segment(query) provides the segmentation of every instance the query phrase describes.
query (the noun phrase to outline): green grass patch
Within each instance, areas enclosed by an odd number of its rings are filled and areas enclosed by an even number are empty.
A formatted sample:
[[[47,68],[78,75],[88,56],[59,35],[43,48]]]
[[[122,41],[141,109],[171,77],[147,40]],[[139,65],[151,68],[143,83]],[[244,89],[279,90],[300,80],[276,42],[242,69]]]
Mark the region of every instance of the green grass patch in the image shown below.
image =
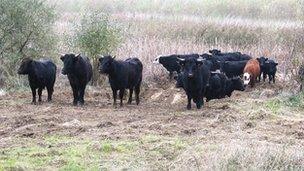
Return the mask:
[[[26,141],[29,143],[21,147],[14,147],[2,149],[0,151],[0,170],[12,170],[17,169],[32,170],[39,169],[43,170],[48,168],[55,168],[63,171],[74,170],[94,170],[120,168],[136,169],[144,167],[153,167],[157,168],[174,159],[187,145],[187,141],[178,137],[172,137],[153,135],[148,135],[141,138],[132,140],[124,139],[112,140],[108,139],[104,140],[95,140],[64,136],[48,136],[39,141],[34,139],[16,139],[16,141]]]
[[[265,105],[267,109],[269,109],[272,113],[277,114],[281,107],[282,107],[283,103],[281,100],[277,99],[274,99],[267,101]]]
[[[299,93],[301,94],[294,95],[290,97],[284,102],[286,106],[299,108],[304,109],[304,93]]]

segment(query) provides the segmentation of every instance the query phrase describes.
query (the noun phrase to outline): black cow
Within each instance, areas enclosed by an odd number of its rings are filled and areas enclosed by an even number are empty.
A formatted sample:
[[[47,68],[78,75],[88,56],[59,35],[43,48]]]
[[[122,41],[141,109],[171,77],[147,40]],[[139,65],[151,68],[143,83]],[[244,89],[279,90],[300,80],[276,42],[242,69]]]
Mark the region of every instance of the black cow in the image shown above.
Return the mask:
[[[265,70],[263,72],[263,80],[264,82],[268,74],[269,84],[271,83],[272,80],[274,84],[275,82],[275,76],[277,69],[277,67],[275,67],[279,64],[277,63],[273,60],[269,59],[269,60],[265,62]]]
[[[187,95],[188,102],[187,107],[188,110],[191,109],[191,102],[192,98],[195,103],[196,103],[196,107],[199,109],[202,107],[203,103],[203,99],[209,79],[210,75],[210,70],[204,65],[203,64],[203,59],[199,58],[191,57],[183,59],[182,58],[178,58],[180,64],[182,68],[182,73],[181,71],[180,79],[182,82],[182,86],[185,91]]]
[[[260,81],[262,73],[263,73],[263,79],[264,83],[267,77],[268,74],[269,80],[269,84],[270,84],[272,80],[274,84],[275,82],[275,76],[277,69],[277,67],[275,67],[279,64],[277,63],[273,60],[269,59],[265,57],[261,57],[256,59],[259,61],[261,70],[259,78],[259,82]]]
[[[22,61],[22,62],[20,67],[18,71],[18,74],[23,75],[28,75],[29,84],[32,92],[32,104],[36,104],[36,89],[38,89],[38,95],[39,97],[38,102],[42,101],[41,97],[43,88],[46,88],[48,93],[48,101],[52,101],[52,96],[54,89],[54,85],[56,78],[56,66],[52,61],[48,60],[42,60],[38,61],[27,58]]]
[[[243,60],[245,61],[227,61],[221,62],[221,71],[226,74],[227,77],[230,78],[237,76],[241,76],[243,73],[244,67],[245,67],[247,62],[249,61],[247,60]]]
[[[84,98],[85,90],[86,86],[91,79],[93,74],[92,69],[92,64],[91,66],[90,61],[87,57],[81,56],[80,54],[74,55],[76,54],[64,54],[59,58],[63,61],[64,65],[62,72],[63,75],[67,75],[73,92],[73,105],[77,105],[79,103],[80,105],[84,105]]]
[[[262,74],[266,71],[265,64],[267,60],[268,62],[268,58],[262,56],[262,57],[257,58],[258,62],[259,60],[260,70],[261,70],[260,73],[259,77],[258,78],[260,82]],[[263,75],[264,77],[267,75]]]
[[[224,61],[238,61],[249,60],[253,58],[249,56],[250,55],[239,53],[241,52],[236,52],[222,53],[220,50],[216,49],[212,49],[214,50],[209,50],[209,53],[213,54],[211,55],[218,58],[219,60]]]
[[[129,98],[128,103],[131,104],[132,100],[133,89],[135,89],[135,93],[136,103],[138,106],[139,102],[139,98],[140,88],[142,80],[142,74],[143,66],[141,62],[138,58],[129,58],[124,61],[114,60],[115,57],[109,56],[99,57],[99,64],[100,62],[99,69],[100,73],[104,74],[108,74],[110,84],[113,94],[114,101],[114,105],[116,105],[117,92],[119,89],[120,106],[124,105],[123,104],[123,97],[125,89],[129,89]]]
[[[245,90],[244,81],[239,77],[235,77],[233,78],[229,78],[226,82],[225,95],[229,97],[233,94],[232,93],[234,90],[243,91]]]
[[[235,90],[244,91],[245,89],[244,83],[243,82],[241,78],[237,77],[231,78],[227,78],[224,74],[220,73],[212,73],[209,82],[209,86],[208,84],[206,92],[205,94],[206,98],[206,102],[207,102],[213,99],[218,99],[225,98],[226,96],[230,97],[231,96],[233,91]]]
[[[206,89],[205,95],[206,99],[206,102],[210,101],[212,99],[217,99],[224,98],[226,93],[225,89],[227,78],[224,74],[218,73],[211,73],[210,79],[209,80],[209,84]]]
[[[223,60],[216,58],[218,57],[214,57],[211,55],[205,53],[199,56],[202,57],[200,58],[207,59],[203,62],[209,67],[210,71],[214,71],[219,70],[221,66],[221,61]]]
[[[178,63],[178,59],[176,58],[182,58],[182,59],[190,57],[200,58],[198,54],[171,54],[173,55],[163,56],[159,56],[154,59],[153,63],[156,64],[162,64],[165,69],[169,72],[169,78],[172,79],[173,77],[173,73],[175,72],[180,73],[181,68],[179,64]]]
[[[214,58],[206,56],[204,55],[206,54],[200,55],[200,58],[196,58],[198,59],[202,59],[201,62],[202,60],[202,65],[204,65],[204,66],[208,71],[213,72],[219,72],[220,66],[220,62],[216,61],[214,61]],[[174,78],[176,81],[176,88],[181,88],[183,87],[182,74],[183,73],[181,73],[177,74]],[[207,83],[208,85],[208,81],[207,79]],[[210,54],[209,56],[211,56]]]

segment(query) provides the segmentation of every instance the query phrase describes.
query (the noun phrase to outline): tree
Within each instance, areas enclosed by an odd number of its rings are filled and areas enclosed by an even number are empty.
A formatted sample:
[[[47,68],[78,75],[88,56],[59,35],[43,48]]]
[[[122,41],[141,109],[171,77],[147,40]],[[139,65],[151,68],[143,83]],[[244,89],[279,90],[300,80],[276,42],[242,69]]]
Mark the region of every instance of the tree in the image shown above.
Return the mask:
[[[93,73],[92,84],[96,86],[99,75],[98,77],[98,59],[100,54],[109,54],[113,52],[116,48],[120,42],[120,38],[119,29],[115,25],[111,24],[110,20],[108,15],[101,12],[97,10],[90,13],[85,14],[82,18],[81,23],[76,32],[76,43],[82,51],[86,53],[93,61]]]
[[[4,79],[7,86],[12,86],[15,84],[11,82],[16,76],[16,64],[21,58],[26,57],[30,57],[34,58],[40,56],[49,55],[52,51],[55,44],[53,31],[52,27],[55,21],[55,17],[56,17],[54,8],[49,6],[42,0],[1,0],[0,5],[0,73],[4,73],[3,74]]]

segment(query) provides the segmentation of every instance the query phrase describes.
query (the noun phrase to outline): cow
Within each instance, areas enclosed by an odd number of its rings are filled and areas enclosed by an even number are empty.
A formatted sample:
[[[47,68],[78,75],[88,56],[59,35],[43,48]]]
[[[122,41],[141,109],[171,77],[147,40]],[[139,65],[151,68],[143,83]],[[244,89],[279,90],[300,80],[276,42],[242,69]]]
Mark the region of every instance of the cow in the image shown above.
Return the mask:
[[[214,61],[214,58],[209,58],[205,56],[204,55],[204,54],[200,56],[199,59],[203,59],[202,61],[202,65],[204,65],[204,66],[208,71],[213,72],[220,72],[220,65],[218,61]],[[178,88],[183,88],[183,84],[181,75],[183,74],[180,73],[178,74],[173,78],[177,81],[176,82],[175,87]]]
[[[260,72],[259,81],[262,74],[263,72],[263,79],[264,83],[267,77],[268,74],[269,84],[270,84],[272,80],[274,84],[275,82],[275,76],[277,69],[277,67],[275,67],[279,64],[277,63],[273,60],[269,59],[265,57],[261,57],[256,59],[259,61],[261,69],[261,74]]]
[[[254,87],[256,81],[260,74],[260,65],[258,60],[256,59],[252,59],[247,62],[243,72],[244,73],[243,76],[245,86],[247,86],[249,84],[252,86],[250,87]]]
[[[113,105],[116,106],[117,91],[119,90],[120,106],[123,106],[123,97],[125,90],[125,89],[129,89],[129,95],[128,104],[132,104],[132,98],[133,90],[135,90],[135,94],[136,102],[137,106],[140,103],[139,98],[140,88],[142,80],[142,76],[143,66],[141,62],[138,58],[129,58],[124,61],[119,60],[115,60],[115,56],[113,57],[109,55],[107,56],[101,56],[99,59],[99,72],[102,74],[107,74],[108,76],[110,85],[113,93],[113,97],[114,101]]]
[[[73,105],[75,106],[80,105],[84,105],[84,98],[85,90],[87,85],[90,81],[92,77],[93,73],[92,66],[89,59],[86,57],[79,54],[76,54],[70,53],[68,54],[62,54],[60,58],[62,61],[64,65],[62,69],[62,74],[67,76],[71,86],[73,94]]]
[[[200,54],[200,58],[207,59],[204,62],[204,64],[208,65],[208,66],[210,70],[211,71],[215,71],[220,70],[221,64],[221,60],[216,58],[217,57],[214,57],[211,55],[205,53],[201,55]]]
[[[241,52],[235,52],[223,53],[219,50],[217,49],[213,49],[208,51],[210,52],[208,53],[212,54],[212,56],[216,57],[223,61],[239,61],[248,60],[252,59],[249,55],[240,53]]]
[[[231,96],[233,91],[235,90],[244,91],[245,89],[244,83],[240,77],[226,78],[228,77],[224,74],[220,73],[211,73],[211,78],[210,76],[209,84],[207,87],[206,94],[205,92],[206,102],[207,102],[213,99],[218,99],[225,98],[226,96],[230,97]]]
[[[244,60],[242,61],[227,61],[221,62],[221,71],[226,74],[227,77],[230,78],[237,76],[241,76],[243,74],[243,70],[244,70],[246,63],[247,65],[248,60]]]
[[[261,69],[260,74],[258,78],[259,82],[260,82],[262,74],[263,72],[264,74],[265,68],[266,70],[265,65],[266,61],[268,61],[268,58],[267,58],[263,56],[256,59],[259,61],[260,67],[260,71]],[[267,75],[263,75],[264,77]]]
[[[18,70],[18,74],[23,75],[28,75],[29,84],[32,92],[32,104],[36,104],[36,89],[38,89],[38,102],[41,102],[42,100],[41,98],[43,89],[46,88],[48,93],[48,102],[52,101],[52,95],[54,91],[54,86],[56,78],[56,65],[50,60],[39,60],[39,61],[28,58],[26,58],[22,60],[20,67]]]
[[[199,54],[173,54],[171,55],[167,55],[163,56],[161,55],[155,58],[153,62],[153,64],[159,64],[163,65],[163,66],[169,73],[169,78],[172,79],[173,77],[174,72],[177,72],[179,74],[181,69],[180,65],[177,63],[178,61],[177,57],[178,58],[185,58],[192,57],[199,58]]]
[[[244,81],[239,77],[232,77],[234,78],[229,78],[226,82],[225,95],[229,97],[231,96],[233,91],[236,90],[240,91],[244,91],[245,89]]]
[[[210,76],[210,70],[204,65],[203,64],[204,59],[200,58],[190,57],[188,58],[182,59],[184,58],[178,58],[179,63],[182,67],[182,71],[180,76],[181,83],[182,81],[182,86],[186,93],[188,102],[187,105],[187,109],[190,110],[191,108],[191,104],[192,98],[198,110],[199,109],[203,106],[203,100],[206,89]]]

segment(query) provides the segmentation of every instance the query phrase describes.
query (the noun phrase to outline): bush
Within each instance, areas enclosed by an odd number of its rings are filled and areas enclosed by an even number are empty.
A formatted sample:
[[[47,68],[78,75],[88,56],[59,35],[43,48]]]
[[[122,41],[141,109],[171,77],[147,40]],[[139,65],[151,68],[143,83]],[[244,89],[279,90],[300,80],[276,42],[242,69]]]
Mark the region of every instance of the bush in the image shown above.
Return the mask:
[[[6,86],[13,86],[20,82],[16,78],[16,64],[22,57],[30,57],[35,58],[39,56],[50,55],[55,44],[52,27],[55,21],[55,13],[53,7],[48,6],[43,0],[3,0],[0,3],[0,73],[1,73]]]
[[[110,23],[108,15],[99,11],[93,11],[95,12],[85,14],[82,18],[81,23],[76,32],[76,45],[92,59],[93,63],[93,73],[92,84],[96,85],[98,78],[98,62],[99,54],[109,54],[115,50],[117,46],[120,41],[119,31],[117,27]]]

